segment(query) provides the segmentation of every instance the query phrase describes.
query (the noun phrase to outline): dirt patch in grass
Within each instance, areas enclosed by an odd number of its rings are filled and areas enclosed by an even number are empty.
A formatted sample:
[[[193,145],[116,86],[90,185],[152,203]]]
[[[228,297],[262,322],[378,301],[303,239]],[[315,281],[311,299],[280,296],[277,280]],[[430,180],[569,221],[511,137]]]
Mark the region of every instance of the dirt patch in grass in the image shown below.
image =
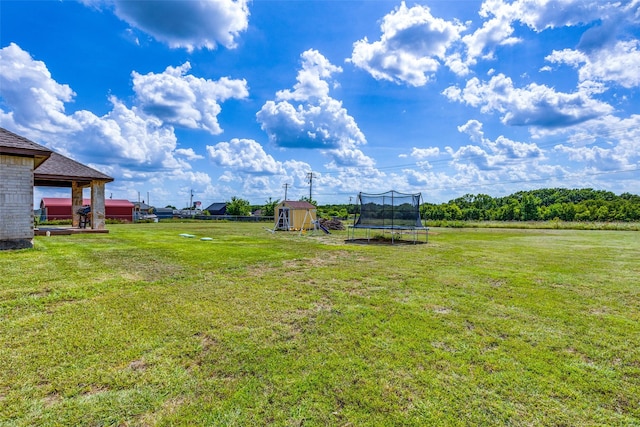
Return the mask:
[[[63,401],[61,394],[54,392],[44,397],[43,402],[44,406],[48,408],[53,406]]]
[[[146,370],[147,368],[147,363],[143,360],[136,360],[132,362],[131,362],[128,367],[132,370],[141,372]]]
[[[333,252],[326,252],[318,256],[307,258],[298,258],[287,260],[283,260],[281,266],[276,265],[260,264],[247,267],[246,271],[249,276],[256,277],[260,277],[278,271],[283,271],[285,275],[289,275],[298,272],[306,271],[310,268],[318,268],[336,266],[342,266],[346,258],[352,256],[347,252],[339,251]]]
[[[158,425],[160,420],[164,418],[172,415],[178,412],[181,407],[187,402],[187,399],[183,397],[172,397],[165,400],[159,410],[141,415],[138,419],[139,423],[136,425],[147,426],[151,426]]]

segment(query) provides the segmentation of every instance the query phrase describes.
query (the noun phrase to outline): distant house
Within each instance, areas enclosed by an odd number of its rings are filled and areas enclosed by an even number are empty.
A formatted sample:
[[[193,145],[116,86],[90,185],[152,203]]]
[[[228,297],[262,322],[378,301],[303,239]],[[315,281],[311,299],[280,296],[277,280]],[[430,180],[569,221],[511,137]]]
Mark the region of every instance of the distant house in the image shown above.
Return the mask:
[[[156,216],[160,219],[172,219],[174,216],[174,209],[170,208],[155,208],[154,212]]]
[[[217,216],[221,216],[226,215],[227,204],[224,202],[220,202],[218,203],[213,203],[206,208],[204,210],[208,211],[210,215]]]
[[[307,229],[305,230],[314,229],[314,223],[317,217],[317,209],[315,205],[305,201],[282,201],[276,206],[274,211],[275,225],[276,229],[285,231]]]
[[[41,219],[45,221],[52,220],[67,220],[72,218],[72,204],[70,198],[43,198],[40,203]],[[134,218],[134,204],[128,200],[120,199],[105,199],[105,219],[109,219],[118,220],[126,222],[133,222]],[[83,206],[90,205],[90,199],[83,199]]]
[[[152,206],[147,204],[143,202],[137,202],[133,201],[132,203],[134,207],[133,218],[134,221],[145,220],[155,220],[158,218],[155,214],[155,208]]]
[[[56,153],[19,135],[0,127],[0,249],[16,249],[33,247],[34,229],[34,219],[33,204],[34,186],[61,187],[70,189],[73,205],[76,209],[81,208],[83,188],[91,188],[91,199],[95,214],[91,218],[91,229],[104,230],[104,192],[106,183],[113,181],[111,177],[71,159]],[[81,215],[74,213],[71,223],[78,228]]]
[[[152,213],[154,209],[154,207],[145,203],[144,201],[140,202],[131,201],[132,205],[133,204],[136,211],[139,211],[145,213]]]

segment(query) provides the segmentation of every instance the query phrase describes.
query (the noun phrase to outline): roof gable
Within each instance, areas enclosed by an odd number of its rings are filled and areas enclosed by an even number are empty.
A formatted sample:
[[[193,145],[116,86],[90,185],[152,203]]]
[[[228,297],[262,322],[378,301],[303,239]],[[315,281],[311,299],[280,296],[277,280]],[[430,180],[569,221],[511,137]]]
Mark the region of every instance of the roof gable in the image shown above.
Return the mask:
[[[26,138],[16,134],[0,126],[0,154],[5,154],[26,157],[31,157],[35,158],[34,182],[35,186],[49,186],[70,187],[72,181],[78,182],[88,185],[91,181],[98,180],[106,182],[112,182],[113,178],[101,172],[55,152]]]
[[[43,163],[52,153],[52,151],[43,146],[38,144],[12,132],[0,127],[0,154],[6,154],[27,157],[33,157],[35,160],[35,167],[37,167]]]

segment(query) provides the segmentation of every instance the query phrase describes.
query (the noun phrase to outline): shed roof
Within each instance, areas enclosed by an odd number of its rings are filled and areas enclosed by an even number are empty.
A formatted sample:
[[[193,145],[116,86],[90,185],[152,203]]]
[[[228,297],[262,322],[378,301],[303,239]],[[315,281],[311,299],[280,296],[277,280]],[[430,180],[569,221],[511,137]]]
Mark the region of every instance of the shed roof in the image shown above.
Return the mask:
[[[280,203],[280,205],[289,207],[295,209],[316,209],[318,208],[314,205],[306,201],[284,201]]]
[[[35,158],[35,166],[37,167],[43,163],[52,153],[52,151],[26,138],[0,127],[0,154],[9,154],[18,156],[31,157]]]

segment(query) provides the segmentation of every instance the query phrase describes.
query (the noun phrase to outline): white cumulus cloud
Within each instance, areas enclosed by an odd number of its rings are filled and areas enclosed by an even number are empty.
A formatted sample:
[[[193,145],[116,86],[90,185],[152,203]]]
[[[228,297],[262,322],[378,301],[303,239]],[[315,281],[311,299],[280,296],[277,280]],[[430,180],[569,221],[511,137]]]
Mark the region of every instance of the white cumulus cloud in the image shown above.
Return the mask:
[[[235,80],[224,77],[217,81],[196,77],[187,73],[191,67],[189,62],[177,67],[167,67],[165,71],[159,74],[151,73],[143,75],[132,71],[133,87],[136,97],[136,103],[146,114],[156,117],[169,124],[194,129],[203,129],[214,135],[223,133],[216,116],[222,111],[219,103],[231,98],[242,99],[249,95],[246,80]]]
[[[372,160],[355,147],[366,143],[365,136],[360,130],[355,120],[342,105],[342,102],[329,96],[329,83],[332,75],[343,70],[331,64],[325,57],[315,50],[308,50],[302,54],[302,68],[299,72],[293,90],[281,90],[276,93],[276,100],[268,100],[256,115],[262,129],[268,134],[270,142],[279,147],[313,149],[320,149],[337,163],[350,166],[371,164]]]
[[[267,154],[259,143],[253,140],[235,138],[227,142],[221,142],[213,146],[207,146],[207,151],[210,159],[219,166],[225,167],[251,174],[277,174],[283,172],[281,163],[276,161],[272,156]]]
[[[138,106],[128,106],[115,96],[108,97],[112,107],[106,114],[99,116],[88,110],[67,111],[66,107],[73,101],[75,94],[69,86],[56,82],[44,63],[33,59],[30,54],[13,43],[0,50],[0,96],[2,103],[0,110],[0,125],[35,141],[40,142],[65,155],[79,159],[111,174],[118,180],[118,185],[126,187],[126,181],[139,180],[151,182],[155,179],[192,180],[204,181],[209,178],[192,172],[189,162],[203,158],[189,148],[177,148],[177,137],[172,124],[144,111],[141,107],[153,104],[146,96],[148,85],[136,86],[139,90]],[[184,75],[177,70],[173,76],[175,85],[185,93],[194,94],[198,105],[199,90],[210,89],[212,99],[225,99],[229,97],[228,86],[242,88],[244,84],[211,82]],[[159,99],[170,98],[166,94],[170,89],[160,89]]]
[[[229,48],[235,48],[240,34],[248,28],[249,9],[247,0],[146,0],[142,1],[120,0],[82,0],[84,4],[94,6],[106,5],[113,8],[118,17],[132,26],[150,35],[160,42],[166,43],[173,48],[185,48],[190,51],[198,48],[215,49],[219,44]]]
[[[191,148],[180,148],[175,150],[176,155],[182,156],[188,160],[195,160],[204,159],[204,156],[198,154]]]
[[[640,42],[636,39],[630,41],[618,41],[612,46],[587,53],[572,49],[567,49],[560,51],[555,51],[544,59],[552,63],[563,63],[578,69],[580,82],[591,81],[614,82],[626,88],[636,87],[640,85]]]
[[[34,128],[46,132],[55,132],[75,127],[74,123],[65,112],[65,103],[72,102],[76,95],[69,85],[56,82],[52,77],[45,63],[32,58],[30,54],[22,49],[17,45],[12,43],[0,51],[0,94],[11,111],[0,111],[3,115],[3,123],[13,123],[13,127],[23,130],[27,128]]]
[[[334,73],[340,73],[343,71],[341,67],[334,65],[316,50],[312,49],[304,52],[301,56],[302,60],[302,68],[298,73],[297,78],[297,82],[294,86],[294,90],[281,90],[276,93],[276,98],[280,100],[305,101],[315,98],[326,98],[329,94],[329,80]]]
[[[502,122],[507,125],[522,126],[557,127],[573,125],[608,114],[613,110],[610,105],[592,98],[589,91],[577,91],[573,93],[558,92],[548,86],[532,83],[523,88],[514,87],[512,80],[502,73],[492,77],[489,82],[482,82],[476,77],[469,80],[463,89],[453,86],[446,89],[443,94],[452,101],[456,101],[480,108],[483,113],[497,112],[501,114]]]
[[[420,160],[439,156],[441,152],[439,147],[435,147],[421,148],[413,147],[412,149],[411,156],[415,158]]]
[[[451,63],[453,68],[455,61],[447,61],[446,56],[447,49],[460,37],[460,33],[466,28],[461,23],[447,21],[440,18],[433,17],[428,7],[418,5],[408,8],[403,1],[400,6],[384,17],[381,27],[382,35],[380,40],[371,43],[365,38],[354,43],[352,56],[349,61],[368,72],[376,79],[403,83],[413,86],[422,86],[428,83],[443,62]]]
[[[621,11],[626,8],[630,9],[635,0],[631,1],[625,8],[621,8],[621,2],[594,0],[517,0],[509,3],[504,0],[484,0],[478,15],[484,19],[482,26],[470,34],[465,35],[462,39],[466,47],[466,57],[462,62],[463,66],[459,64],[457,74],[463,75],[468,71],[468,67],[475,64],[479,58],[486,59],[494,59],[495,49],[499,46],[517,44],[523,41],[519,38],[514,36],[514,23],[521,23],[537,33],[549,29],[598,22],[616,22],[623,16],[633,15]]]
[[[553,134],[558,135],[563,135],[567,142],[555,145],[554,150],[558,153],[565,153],[569,159],[580,164],[585,164],[594,171],[629,170],[638,170],[640,166],[640,144],[636,141],[640,140],[640,115],[633,115],[623,119],[611,115],[585,123],[572,130],[559,129]],[[617,176],[612,175],[612,180]]]

